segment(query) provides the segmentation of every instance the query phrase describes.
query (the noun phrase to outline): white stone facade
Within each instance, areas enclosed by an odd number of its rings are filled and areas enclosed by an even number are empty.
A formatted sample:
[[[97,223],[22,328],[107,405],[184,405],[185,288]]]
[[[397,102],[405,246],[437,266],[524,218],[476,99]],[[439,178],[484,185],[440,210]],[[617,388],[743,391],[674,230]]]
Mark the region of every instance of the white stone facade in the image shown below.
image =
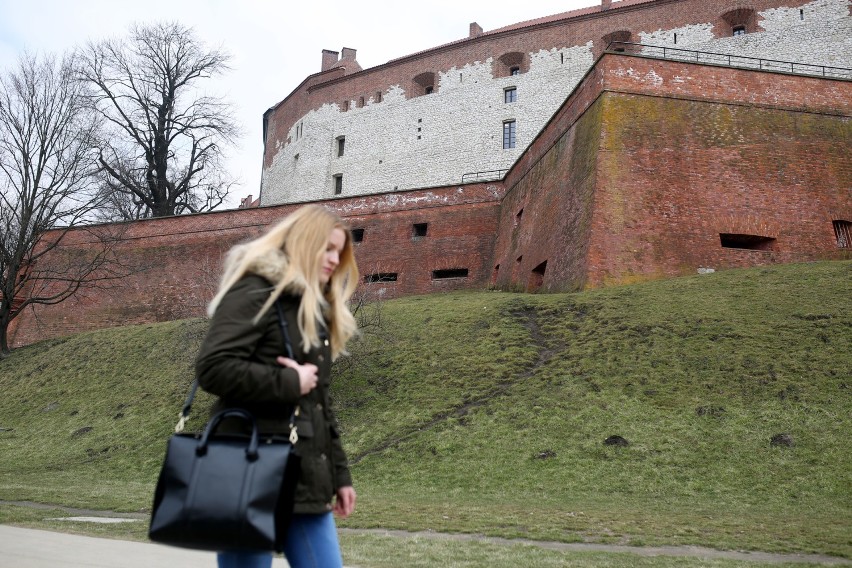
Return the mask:
[[[553,115],[593,63],[592,43],[530,53],[529,72],[509,77],[493,77],[491,58],[438,74],[434,93],[407,99],[400,85],[387,89],[379,103],[370,97],[360,109],[353,100],[345,113],[338,104],[327,104],[302,116],[289,132],[289,142],[280,146],[262,178],[261,205],[267,205],[328,199],[335,196],[335,176],[342,176],[342,197],[460,184],[464,174],[508,169]],[[640,43],[685,49],[848,68],[852,68],[852,21],[848,0],[816,0],[799,8],[778,8],[759,13],[764,32],[714,39],[710,22],[671,30],[635,31]],[[503,150],[503,123],[512,120],[516,122],[516,147]],[[506,88],[516,88],[517,101],[504,103]],[[345,136],[344,154],[338,158],[338,140]]]

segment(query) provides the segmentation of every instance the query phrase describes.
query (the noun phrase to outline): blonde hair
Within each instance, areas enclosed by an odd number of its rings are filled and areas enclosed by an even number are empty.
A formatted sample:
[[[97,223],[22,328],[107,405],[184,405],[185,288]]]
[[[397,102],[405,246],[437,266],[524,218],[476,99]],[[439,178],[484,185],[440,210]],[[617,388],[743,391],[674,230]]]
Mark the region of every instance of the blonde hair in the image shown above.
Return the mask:
[[[309,205],[300,208],[286,217],[263,235],[249,242],[233,247],[226,256],[223,274],[219,289],[208,307],[208,314],[212,316],[227,291],[247,273],[258,272],[256,268],[273,259],[277,278],[269,297],[254,319],[255,325],[284,291],[302,295],[298,315],[298,322],[303,340],[302,347],[305,352],[320,344],[318,322],[326,322],[333,358],[345,353],[346,342],[356,333],[357,327],[347,303],[357,287],[358,275],[350,231],[337,215],[318,205]],[[342,230],[345,235],[345,245],[339,255],[339,263],[325,286],[320,285],[319,276],[329,237],[334,228]]]

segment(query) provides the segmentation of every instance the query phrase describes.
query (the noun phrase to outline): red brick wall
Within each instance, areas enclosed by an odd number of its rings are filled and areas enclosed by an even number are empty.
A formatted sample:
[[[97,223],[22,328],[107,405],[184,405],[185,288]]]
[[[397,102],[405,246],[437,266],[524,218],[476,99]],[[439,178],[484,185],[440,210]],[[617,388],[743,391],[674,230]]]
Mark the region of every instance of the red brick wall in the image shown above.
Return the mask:
[[[64,303],[28,310],[12,323],[10,343],[17,346],[72,333],[120,325],[129,325],[201,316],[216,289],[223,255],[234,244],[255,237],[299,205],[290,205],[229,211],[141,221],[110,227],[122,231],[119,253],[124,262],[142,269],[107,289],[85,289]],[[389,298],[404,294],[418,294],[483,286],[487,279],[496,228],[499,200],[504,192],[499,182],[328,201],[323,204],[336,211],[356,228],[364,228],[364,241],[356,246],[356,256],[363,275],[375,272],[398,272],[398,282],[371,286],[369,293]],[[73,231],[64,242],[64,250],[70,252],[97,246],[86,231]],[[432,270],[468,268],[468,277],[432,280]],[[426,237],[412,238],[413,223],[427,223]]]
[[[852,165],[848,150],[852,145],[852,92],[847,81],[817,79],[607,54],[598,62],[507,176],[494,259],[497,286],[528,290],[538,285],[532,270],[547,261],[541,290],[568,290],[692,273],[699,268],[721,268],[850,256],[837,248],[831,220],[852,218]],[[775,238],[769,251],[722,248],[719,233],[760,235]]]

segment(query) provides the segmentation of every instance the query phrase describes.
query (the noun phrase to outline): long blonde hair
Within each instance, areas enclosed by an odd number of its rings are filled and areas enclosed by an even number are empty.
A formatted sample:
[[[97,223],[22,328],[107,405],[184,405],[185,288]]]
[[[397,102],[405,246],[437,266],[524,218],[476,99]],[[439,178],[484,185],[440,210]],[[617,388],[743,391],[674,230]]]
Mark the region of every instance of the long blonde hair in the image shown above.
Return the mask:
[[[208,307],[208,314],[212,316],[227,291],[246,274],[256,272],[265,275],[257,267],[274,261],[277,278],[273,280],[274,287],[269,297],[253,320],[256,324],[284,291],[302,295],[297,319],[303,340],[302,347],[305,352],[320,344],[318,322],[325,322],[328,329],[333,358],[345,353],[346,342],[356,333],[357,326],[347,304],[358,283],[358,272],[353,249],[351,233],[341,219],[329,210],[317,205],[306,205],[290,214],[263,235],[249,242],[233,247],[226,256],[223,274],[219,289]],[[326,286],[321,286],[319,279],[322,260],[331,232],[335,229],[341,229],[346,236],[344,248],[339,254],[339,263]]]

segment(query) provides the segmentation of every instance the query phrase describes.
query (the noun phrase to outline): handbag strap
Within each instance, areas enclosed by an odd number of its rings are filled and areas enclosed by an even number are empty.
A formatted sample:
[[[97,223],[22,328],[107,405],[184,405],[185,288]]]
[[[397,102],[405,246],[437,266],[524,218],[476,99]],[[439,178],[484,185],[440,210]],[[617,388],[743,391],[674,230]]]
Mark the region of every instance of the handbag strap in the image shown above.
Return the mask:
[[[175,433],[179,433],[183,431],[185,424],[189,419],[191,409],[199,384],[198,379],[195,378],[179,414],[179,420],[174,429]],[[288,325],[278,298],[275,302],[277,313],[279,326],[282,332],[286,352],[288,358],[295,360],[288,329]],[[294,446],[298,440],[297,428],[295,424],[295,417],[299,416],[299,405],[295,404],[289,419],[289,426],[290,430],[289,439]]]

